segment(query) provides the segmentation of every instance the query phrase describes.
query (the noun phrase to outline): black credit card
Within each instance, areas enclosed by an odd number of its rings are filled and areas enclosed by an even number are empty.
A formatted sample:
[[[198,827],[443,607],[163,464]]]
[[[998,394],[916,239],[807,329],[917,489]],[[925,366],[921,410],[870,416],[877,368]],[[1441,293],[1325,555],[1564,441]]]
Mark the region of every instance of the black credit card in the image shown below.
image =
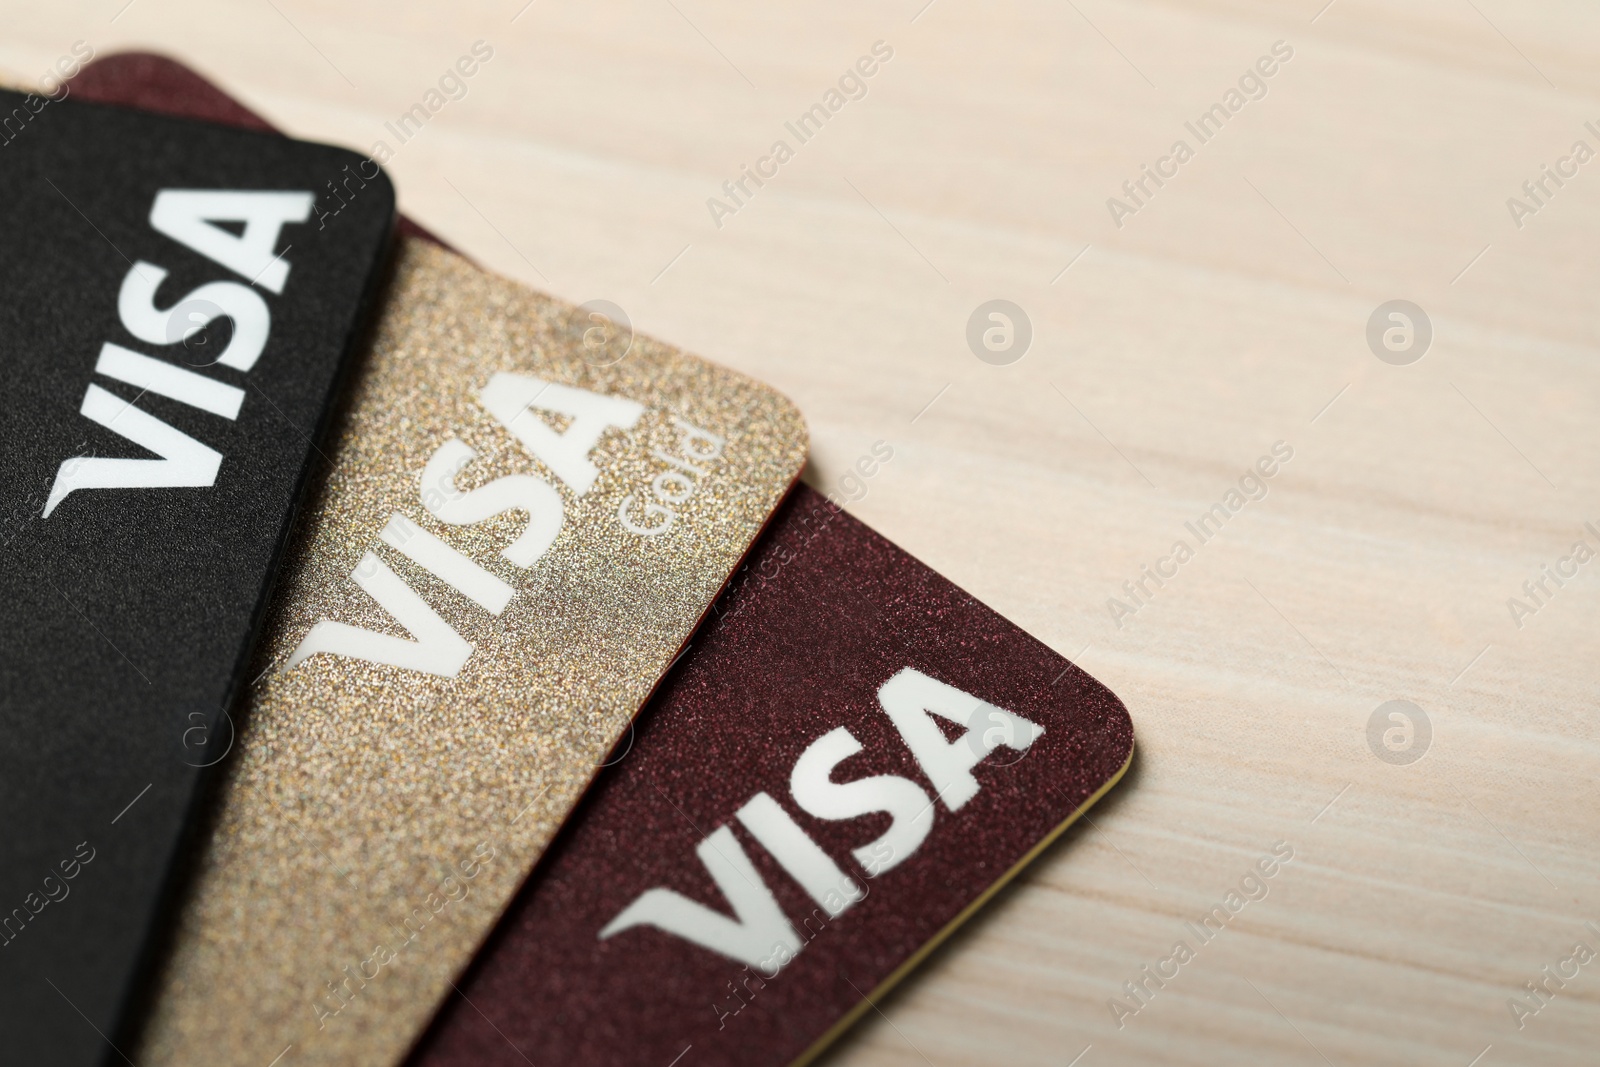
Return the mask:
[[[123,109],[0,91],[0,541],[0,892],[0,1040],[6,1062],[68,1065],[123,1061],[112,1047],[158,932],[187,825],[199,807],[207,770],[226,755],[232,739],[231,707],[302,492],[323,461],[318,447],[378,286],[396,210],[392,186],[376,166],[353,152]]]

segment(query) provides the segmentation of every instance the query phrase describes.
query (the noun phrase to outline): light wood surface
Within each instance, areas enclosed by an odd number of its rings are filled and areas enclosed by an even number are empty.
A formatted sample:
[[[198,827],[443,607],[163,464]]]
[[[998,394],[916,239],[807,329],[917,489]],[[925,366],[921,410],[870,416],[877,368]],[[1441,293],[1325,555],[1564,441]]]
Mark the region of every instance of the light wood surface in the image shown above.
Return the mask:
[[[830,1065],[1590,1064],[1600,1016],[1600,960],[1589,965],[1519,1031],[1506,1002],[1600,923],[1597,561],[1516,626],[1506,603],[1600,519],[1600,342],[1595,299],[1600,250],[1600,159],[1587,164],[1518,229],[1505,203],[1580,138],[1600,149],[1600,9],[1586,3],[1477,0],[1259,2],[924,1],[758,5],[671,0],[416,3],[156,0],[4,3],[0,75],[32,79],[81,38],[101,52],[151,46],[185,59],[294,134],[369,149],[480,38],[495,55],[389,162],[405,210],[489,267],[572,300],[613,299],[645,331],[769,381],[800,403],[813,433],[812,484],[829,488],[877,438],[896,449],[853,512],[1110,685],[1134,714],[1140,751],[1124,784],[828,1055]],[[879,39],[894,58],[736,214],[715,226],[705,202],[776,139]],[[1158,558],[1278,440],[1294,458],[1120,629],[1105,603]],[[1026,309],[1035,339],[1020,363],[990,367],[967,350],[965,323],[977,304],[999,296]],[[1395,297],[1426,308],[1436,337],[1421,362],[1393,367],[1367,349],[1367,316]],[[1368,746],[1368,718],[1390,699],[1414,700],[1432,721],[1432,747],[1411,766],[1386,764]],[[1208,144],[1184,130],[1280,39],[1295,53]],[[1280,840],[1296,855],[1209,945],[1187,931]],[[1105,202],[1182,137],[1197,152],[1120,230]],[[1183,938],[1196,956],[1120,1030],[1106,1003]]]

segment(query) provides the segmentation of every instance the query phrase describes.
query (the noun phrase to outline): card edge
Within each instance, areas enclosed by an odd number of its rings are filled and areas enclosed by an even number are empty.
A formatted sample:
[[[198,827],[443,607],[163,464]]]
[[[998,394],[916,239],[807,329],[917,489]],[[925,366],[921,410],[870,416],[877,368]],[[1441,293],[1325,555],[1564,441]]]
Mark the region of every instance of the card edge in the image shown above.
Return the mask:
[[[1116,772],[1062,822],[1050,831],[1014,864],[867,994],[803,1052],[788,1063],[788,1067],[807,1067],[857,1023],[868,1010],[876,1007],[876,1001],[892,990],[1026,868],[1119,783],[1132,765],[1137,743],[1136,739],[1130,744],[1127,756]]]

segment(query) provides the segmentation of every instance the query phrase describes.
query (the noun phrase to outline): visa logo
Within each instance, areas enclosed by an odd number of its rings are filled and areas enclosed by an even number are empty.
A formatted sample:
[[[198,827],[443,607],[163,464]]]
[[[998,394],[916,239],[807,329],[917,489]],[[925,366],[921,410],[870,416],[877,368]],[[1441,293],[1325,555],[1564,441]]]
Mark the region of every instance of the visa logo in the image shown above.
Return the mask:
[[[315,198],[310,191],[167,190],[157,192],[149,219],[152,228],[249,281],[216,281],[201,285],[166,308],[157,307],[157,293],[169,271],[145,260],[134,263],[122,282],[117,300],[120,322],[135,339],[157,346],[180,345],[218,318],[232,321],[232,337],[213,362],[244,372],[251,370],[267,345],[271,322],[269,305],[253,285],[279,296],[287,282],[291,265],[275,250],[283,225],[307,221]],[[80,414],[159,457],[154,459],[71,457],[60,464],[41,516],[47,519],[68,496],[79,490],[184,487],[209,487],[215,483],[222,459],[221,453],[91,382],[80,407]],[[94,373],[190,406],[229,421],[238,419],[245,391],[170,362],[108,342],[101,349]],[[237,235],[217,223],[243,224]]]
[[[520,532],[499,553],[517,570],[530,570],[546,555],[564,526],[567,505],[558,484],[577,502],[593,489],[602,473],[590,457],[608,431],[633,431],[647,409],[637,401],[507,372],[496,372],[476,394],[480,405],[548,474],[512,473],[466,491],[457,482],[478,453],[457,436],[440,443],[423,466],[417,499],[431,516],[445,526],[468,527],[514,512],[526,517]],[[475,647],[379,556],[376,543],[366,550],[348,577],[409,635],[403,637],[330,619],[318,620],[290,655],[284,669],[291,670],[314,655],[323,654],[450,678],[460,674]],[[401,511],[392,511],[377,540],[419,566],[493,617],[501,615],[517,593],[512,585]],[[701,475],[724,454],[725,438],[675,416],[679,455],[654,449],[650,455],[670,468],[655,477],[651,489],[662,501],[681,502],[696,490],[690,472]],[[639,494],[630,494],[621,501],[614,516],[624,529],[639,537],[657,536],[672,526],[676,515],[662,505],[647,505],[643,514],[665,513],[667,518],[655,527],[641,527],[628,516]],[[559,431],[541,413],[567,422]]]
[[[890,816],[890,825],[879,836],[852,849],[851,856],[867,879],[874,879],[911,858],[933,830],[937,803],[953,814],[977,796],[981,787],[972,771],[1000,746],[1023,752],[1046,732],[1042,726],[908,666],[886,681],[877,692],[878,705],[894,726],[935,793],[931,799],[921,783],[900,775],[880,774],[840,781],[834,778],[837,767],[863,751],[862,743],[843,725],[814,740],[792,765],[787,792],[798,809],[821,821],[847,821],[878,812]],[[645,925],[759,970],[769,980],[804,948],[805,942],[729,825],[723,825],[699,842],[694,853],[731,908],[731,914],[660,885],[643,891],[597,933],[604,941]],[[819,907],[812,915],[821,922],[836,918],[868,895],[866,889],[811,837],[772,794],[762,790],[749,799],[733,817]],[[935,717],[966,728],[960,736],[950,741]]]

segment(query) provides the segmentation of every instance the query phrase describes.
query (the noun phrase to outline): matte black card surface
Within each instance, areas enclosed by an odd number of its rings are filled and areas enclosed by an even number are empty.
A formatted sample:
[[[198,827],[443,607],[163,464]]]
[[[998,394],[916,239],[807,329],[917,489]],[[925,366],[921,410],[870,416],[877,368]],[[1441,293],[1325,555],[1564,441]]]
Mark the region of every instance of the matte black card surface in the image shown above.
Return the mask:
[[[0,1046],[8,1063],[86,1064],[121,1059],[111,1048],[170,893],[173,866],[205,774],[230,748],[234,696],[302,489],[322,459],[317,446],[376,287],[395,211],[389,180],[354,152],[126,110],[0,92],[0,457],[0,847]]]

